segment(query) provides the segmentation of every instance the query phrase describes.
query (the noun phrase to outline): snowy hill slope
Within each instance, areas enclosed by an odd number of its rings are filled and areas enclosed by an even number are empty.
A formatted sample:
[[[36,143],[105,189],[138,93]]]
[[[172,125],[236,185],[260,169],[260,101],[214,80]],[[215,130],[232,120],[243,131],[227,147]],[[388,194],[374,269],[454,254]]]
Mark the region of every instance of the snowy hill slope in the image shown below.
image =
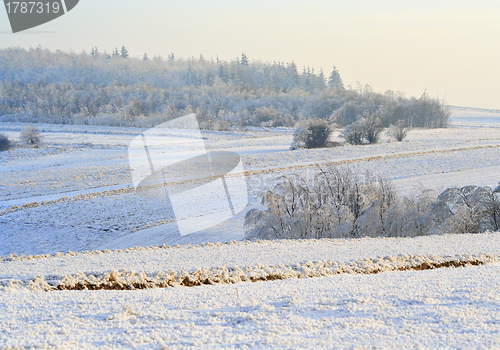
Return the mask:
[[[224,347],[307,348],[323,349],[340,348],[494,348],[500,346],[497,335],[500,330],[500,299],[497,292],[500,281],[500,264],[491,260],[482,266],[411,271],[382,272],[374,275],[352,272],[316,278],[295,278],[278,281],[210,285],[187,288],[158,288],[129,291],[95,290],[41,292],[30,290],[43,283],[34,283],[31,288],[12,281],[28,281],[33,276],[45,276],[46,280],[69,273],[125,268],[129,271],[188,270],[202,266],[254,266],[258,263],[277,266],[329,258],[347,263],[354,262],[360,267],[381,262],[376,257],[387,256],[386,263],[391,264],[401,259],[412,260],[414,253],[425,255],[427,261],[448,257],[488,254],[500,256],[500,233],[475,235],[456,235],[395,239],[327,240],[239,243],[193,247],[135,249],[127,251],[76,253],[58,256],[29,258],[16,257],[4,258],[0,265],[1,284],[0,293],[0,347],[103,348],[217,348]]]
[[[172,210],[165,202],[138,196],[132,187],[127,155],[127,145],[143,129],[58,125],[39,125],[45,141],[39,149],[19,146],[8,152],[0,152],[0,256],[14,253],[27,255],[74,251],[122,248],[163,244],[195,244],[235,240],[244,238],[243,214],[218,226],[184,237],[179,235]],[[441,191],[449,187],[471,185],[495,187],[500,180],[500,143],[499,112],[453,108],[452,127],[445,129],[412,130],[404,142],[393,142],[385,136],[380,144],[359,146],[348,145],[325,149],[289,151],[293,130],[284,128],[272,129],[251,129],[244,132],[203,132],[208,148],[234,151],[241,156],[249,191],[250,206],[255,205],[266,188],[273,188],[278,176],[295,173],[307,177],[314,173],[317,164],[348,165],[362,174],[367,170],[391,180],[402,194],[411,194],[425,188]],[[0,123],[0,132],[5,133],[15,141],[23,124]]]

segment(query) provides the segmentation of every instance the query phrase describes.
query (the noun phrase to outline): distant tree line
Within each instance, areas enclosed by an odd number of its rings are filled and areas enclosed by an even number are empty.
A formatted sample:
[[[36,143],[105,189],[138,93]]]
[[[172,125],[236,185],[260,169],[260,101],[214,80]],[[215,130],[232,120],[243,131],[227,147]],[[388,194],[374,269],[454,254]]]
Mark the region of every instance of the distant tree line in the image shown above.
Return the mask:
[[[369,117],[377,118],[385,128],[402,120],[407,127],[447,127],[448,111],[443,103],[424,94],[419,98],[407,98],[402,94],[389,91],[383,94],[373,92],[369,86],[344,87],[340,74],[336,68],[327,76],[322,69],[318,72],[304,66],[300,73],[295,63],[274,62],[268,63],[251,60],[244,54],[230,61],[202,57],[177,60],[173,53],[166,60],[157,55],[152,59],[146,54],[140,59],[131,58],[124,46],[120,50],[116,47],[110,54],[95,47],[88,53],[52,52],[41,47],[28,49],[12,48],[0,50],[0,121],[9,121],[149,127],[188,113],[196,113],[203,128],[257,126],[293,126],[296,122],[311,119],[322,119],[342,127]]]

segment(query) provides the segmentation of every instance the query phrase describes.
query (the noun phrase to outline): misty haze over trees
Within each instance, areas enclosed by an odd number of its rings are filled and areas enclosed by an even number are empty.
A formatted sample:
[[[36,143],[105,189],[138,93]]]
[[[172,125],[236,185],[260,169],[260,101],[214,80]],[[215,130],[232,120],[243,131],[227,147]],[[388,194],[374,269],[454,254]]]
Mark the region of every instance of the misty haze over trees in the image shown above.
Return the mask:
[[[423,127],[438,128],[447,126],[448,112],[443,103],[424,94],[419,98],[407,98],[401,93],[388,91],[383,94],[373,92],[369,86],[344,87],[338,70],[327,73],[308,67],[299,68],[293,63],[252,61],[244,54],[230,61],[203,58],[177,59],[173,53],[165,59],[155,55],[152,59],[146,54],[140,59],[130,58],[125,46],[108,53],[93,46],[90,54],[55,52],[40,48],[32,49],[12,48],[0,50],[0,121],[5,121],[149,127],[189,113],[196,113],[202,128],[222,130],[232,127],[257,126],[293,126],[298,121],[309,119],[321,119],[341,127],[366,119],[377,119],[384,128],[402,121],[406,127]]]

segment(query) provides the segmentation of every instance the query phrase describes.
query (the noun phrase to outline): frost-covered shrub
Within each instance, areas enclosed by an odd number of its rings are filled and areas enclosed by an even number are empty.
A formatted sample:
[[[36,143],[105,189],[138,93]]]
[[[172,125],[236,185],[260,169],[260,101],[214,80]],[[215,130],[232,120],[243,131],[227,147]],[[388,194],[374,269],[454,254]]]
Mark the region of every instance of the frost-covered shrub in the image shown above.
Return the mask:
[[[255,111],[251,117],[250,124],[257,126],[273,126],[275,122],[279,124],[279,121],[283,122],[283,119],[281,113],[275,109],[271,107],[258,107]]]
[[[266,192],[262,199],[263,210],[253,209],[247,213],[245,223],[248,239],[294,239],[317,238],[378,237],[412,237],[424,235],[450,233],[475,233],[500,230],[500,185],[494,190],[488,187],[467,186],[460,189],[449,188],[436,198],[433,191],[424,190],[418,196],[408,197],[399,196],[389,181],[367,175],[362,177],[349,168],[329,167],[325,169],[320,169],[313,179],[307,180],[297,175],[280,177],[275,188]]]
[[[388,132],[389,135],[399,142],[403,141],[404,139],[407,135],[410,130],[410,128],[406,126],[404,120],[400,120],[391,126]]]
[[[0,134],[0,151],[5,151],[9,150],[12,146],[11,142],[10,141],[6,135],[2,134]]]
[[[319,119],[315,119],[310,121],[304,122],[297,128],[294,134],[294,138],[291,147],[292,150],[296,149],[305,148],[309,149],[312,148],[319,148],[327,146],[327,142],[332,132],[332,131],[328,123],[324,120]]]
[[[212,127],[212,130],[217,131],[229,131],[231,126],[231,125],[228,121],[224,120],[219,120],[215,122]]]
[[[364,143],[368,143],[371,144],[379,142],[379,137],[383,129],[380,119],[376,118],[367,118],[365,119],[361,119],[347,126],[344,130],[341,135],[347,142],[353,145],[360,145]]]
[[[379,142],[379,136],[383,130],[382,124],[379,118],[368,118],[364,120],[363,119],[364,129],[364,136],[366,140],[369,144],[373,144]]]
[[[352,145],[359,145],[363,144],[364,138],[364,133],[361,122],[358,121],[351,124],[347,125],[343,131],[340,135],[342,137],[346,140],[346,142]]]
[[[432,231],[436,233],[476,233],[488,231],[496,231],[500,229],[500,189],[493,190],[489,187],[468,186],[461,188],[449,188],[439,195],[436,202],[431,209],[430,214],[434,218]]]
[[[254,209],[247,213],[245,224],[248,230],[247,238],[274,239],[283,239],[339,237],[352,237],[389,235],[391,231],[393,222],[402,216],[397,212],[399,201],[394,190],[389,182],[369,176],[361,177],[350,168],[338,168],[330,166],[324,169],[320,169],[310,182],[297,175],[287,176],[279,178],[279,182],[274,189],[267,192],[262,199],[262,203],[266,208],[262,210]]]
[[[28,144],[35,145],[40,143],[41,141],[41,136],[40,134],[34,126],[28,125],[30,126],[25,126],[21,129],[20,140]]]

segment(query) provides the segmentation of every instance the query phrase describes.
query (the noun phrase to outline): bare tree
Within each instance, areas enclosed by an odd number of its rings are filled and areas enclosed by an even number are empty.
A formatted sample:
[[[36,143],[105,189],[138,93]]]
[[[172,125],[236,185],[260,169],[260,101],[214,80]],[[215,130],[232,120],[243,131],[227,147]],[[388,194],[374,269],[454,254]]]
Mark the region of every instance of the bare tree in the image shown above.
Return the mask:
[[[399,142],[403,141],[403,140],[408,134],[411,128],[407,127],[406,126],[404,121],[403,120],[398,120],[394,125],[393,124],[389,130],[389,135],[396,139]]]
[[[376,118],[369,117],[364,119],[359,120],[347,126],[342,133],[342,137],[344,137],[349,144],[355,145],[359,145],[365,143],[373,144],[379,142],[379,137],[383,129],[380,119]]]

